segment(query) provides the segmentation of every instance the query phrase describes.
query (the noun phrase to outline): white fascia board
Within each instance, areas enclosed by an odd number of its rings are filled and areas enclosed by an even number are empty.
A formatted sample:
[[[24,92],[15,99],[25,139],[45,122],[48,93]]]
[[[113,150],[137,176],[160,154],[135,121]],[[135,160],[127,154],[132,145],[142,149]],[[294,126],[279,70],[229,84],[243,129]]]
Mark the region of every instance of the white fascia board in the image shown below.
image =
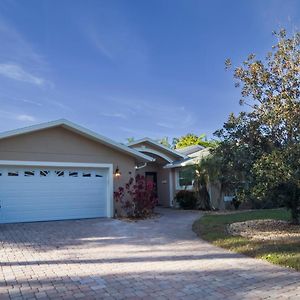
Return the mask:
[[[139,148],[135,148],[137,151],[141,152],[145,152],[154,154],[164,159],[170,163],[174,162],[173,161],[171,158],[164,154],[159,151],[154,150],[149,148],[144,148],[140,147]],[[154,159],[155,161],[155,158]]]
[[[24,166],[39,167],[37,166],[46,167],[66,167],[87,168],[112,168],[112,164],[104,163],[87,163],[67,162],[60,162],[40,161],[25,161],[5,160],[0,160],[0,166]]]
[[[163,167],[163,168],[167,169],[174,168],[178,168],[191,165],[194,165],[200,162],[194,158],[190,158],[190,159],[183,161],[176,162],[172,164],[168,164]]]
[[[144,142],[149,142],[149,143],[157,146],[169,152],[170,153],[179,157],[185,158],[187,156],[183,154],[169,148],[157,142],[152,139],[148,138],[144,138],[139,140],[138,140],[127,144],[127,146],[131,147],[137,144]]]
[[[130,155],[141,159],[144,161],[153,161],[153,158],[137,151],[124,145],[117,143],[110,139],[96,133],[90,130],[64,119],[60,119],[58,120],[44,123],[26,127],[2,133],[0,133],[0,139],[11,137],[23,134],[37,131],[49,128],[57,127],[58,126],[62,126],[67,128],[74,132],[78,133],[89,138],[113,148],[122,152],[124,152]]]

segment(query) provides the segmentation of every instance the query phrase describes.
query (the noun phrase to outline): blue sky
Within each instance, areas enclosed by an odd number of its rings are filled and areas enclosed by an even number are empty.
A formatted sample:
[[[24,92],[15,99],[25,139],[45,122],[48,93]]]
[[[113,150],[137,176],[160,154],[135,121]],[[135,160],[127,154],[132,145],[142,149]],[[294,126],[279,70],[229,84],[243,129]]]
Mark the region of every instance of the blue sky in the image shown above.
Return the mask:
[[[154,138],[179,136],[189,132],[211,134],[223,124],[229,113],[239,111],[239,92],[234,86],[231,73],[224,69],[225,58],[231,57],[234,64],[239,64],[250,53],[254,52],[263,57],[274,43],[271,32],[283,26],[290,30],[299,29],[300,2],[285,0],[211,1],[189,0],[111,0],[107,1],[75,0],[42,0],[12,1],[0,0],[0,131],[7,130],[61,118],[66,118],[123,143],[127,137],[139,138],[146,136]]]

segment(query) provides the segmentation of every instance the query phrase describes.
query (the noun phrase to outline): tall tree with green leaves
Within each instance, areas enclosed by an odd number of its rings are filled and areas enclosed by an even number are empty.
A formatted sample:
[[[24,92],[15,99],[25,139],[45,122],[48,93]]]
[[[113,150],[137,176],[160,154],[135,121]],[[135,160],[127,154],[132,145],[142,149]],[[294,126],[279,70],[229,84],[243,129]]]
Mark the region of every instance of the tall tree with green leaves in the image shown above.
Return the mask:
[[[131,143],[135,141],[135,138],[133,137],[128,137],[127,139],[126,137],[127,143]]]
[[[169,141],[169,137],[165,136],[167,137],[164,137],[158,140],[158,142],[164,146],[169,147],[167,148],[171,148],[171,145]]]
[[[183,148],[189,146],[196,145],[200,145],[204,147],[215,147],[217,143],[214,141],[208,141],[207,138],[206,134],[197,135],[192,133],[189,133],[185,135],[178,138],[174,138],[173,141],[174,148],[177,149]]]
[[[291,210],[293,222],[298,224],[300,212],[300,99],[300,33],[296,33],[289,37],[284,29],[273,33],[277,40],[272,49],[263,60],[257,59],[253,53],[238,67],[234,68],[235,85],[241,88],[241,97],[240,104],[245,105],[249,108],[237,116],[231,115],[221,130],[216,132],[217,137],[221,139],[221,143],[215,151],[215,155],[220,155],[222,160],[220,166],[238,194],[240,198],[251,198],[255,201],[259,200],[263,203],[276,199],[282,199],[283,203]],[[231,63],[228,59],[226,63],[227,67],[231,67]]]

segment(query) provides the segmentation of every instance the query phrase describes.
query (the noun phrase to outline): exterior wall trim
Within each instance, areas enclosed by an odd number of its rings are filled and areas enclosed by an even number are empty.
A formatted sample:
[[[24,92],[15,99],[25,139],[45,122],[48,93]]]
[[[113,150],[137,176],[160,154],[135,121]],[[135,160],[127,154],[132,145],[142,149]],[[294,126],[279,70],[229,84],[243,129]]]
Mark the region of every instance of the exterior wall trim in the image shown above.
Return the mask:
[[[85,163],[65,162],[33,161],[20,161],[4,160],[0,160],[0,166],[34,166],[57,167],[69,167],[92,168],[103,168],[108,170],[107,195],[107,217],[113,217],[113,213],[114,209],[113,204],[113,166],[112,164],[102,163]]]
[[[164,159],[170,163],[174,162],[173,161],[173,160],[164,154],[160,152],[153,149],[148,148],[144,148],[140,147],[139,148],[135,148],[137,151],[142,152],[151,153],[156,155]]]
[[[169,196],[170,198],[169,203],[170,207],[173,207],[174,195],[174,187],[173,178],[173,174],[172,170],[169,170]]]
[[[186,158],[186,155],[183,154],[175,150],[173,150],[151,139],[146,137],[146,138],[139,139],[139,140],[131,142],[126,145],[135,149],[138,149],[134,147],[134,145],[145,142],[147,142],[158,147],[167,151],[172,154],[182,158]]]
[[[184,186],[180,186],[179,183],[179,169],[181,168],[177,168],[176,170],[175,168],[175,180],[176,190],[182,190],[184,189],[191,190],[193,189],[193,185]]]

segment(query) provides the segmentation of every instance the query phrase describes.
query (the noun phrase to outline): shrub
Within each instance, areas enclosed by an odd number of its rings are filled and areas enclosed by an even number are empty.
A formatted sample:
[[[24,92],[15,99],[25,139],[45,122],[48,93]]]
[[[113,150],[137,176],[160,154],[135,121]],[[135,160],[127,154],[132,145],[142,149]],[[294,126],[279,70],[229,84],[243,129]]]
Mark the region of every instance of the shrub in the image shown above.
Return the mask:
[[[192,191],[182,190],[178,192],[175,197],[176,202],[178,203],[181,208],[186,209],[196,209],[197,199],[194,192]]]
[[[300,190],[299,186],[295,183],[291,182],[283,182],[276,186],[272,192],[273,192],[273,197],[275,197],[278,199],[279,203],[283,204],[286,208],[290,210],[291,213],[292,223],[296,224],[300,224]]]
[[[235,209],[236,210],[238,210],[239,206],[240,206],[241,202],[237,197],[234,197],[231,202]]]
[[[122,208],[125,212],[128,217],[137,218],[144,218],[152,214],[155,207],[158,202],[156,195],[155,186],[153,182],[148,180],[146,181],[145,176],[138,175],[134,178],[130,178],[129,182],[123,187],[119,187],[117,191],[114,192],[114,197],[115,201],[120,203]]]

